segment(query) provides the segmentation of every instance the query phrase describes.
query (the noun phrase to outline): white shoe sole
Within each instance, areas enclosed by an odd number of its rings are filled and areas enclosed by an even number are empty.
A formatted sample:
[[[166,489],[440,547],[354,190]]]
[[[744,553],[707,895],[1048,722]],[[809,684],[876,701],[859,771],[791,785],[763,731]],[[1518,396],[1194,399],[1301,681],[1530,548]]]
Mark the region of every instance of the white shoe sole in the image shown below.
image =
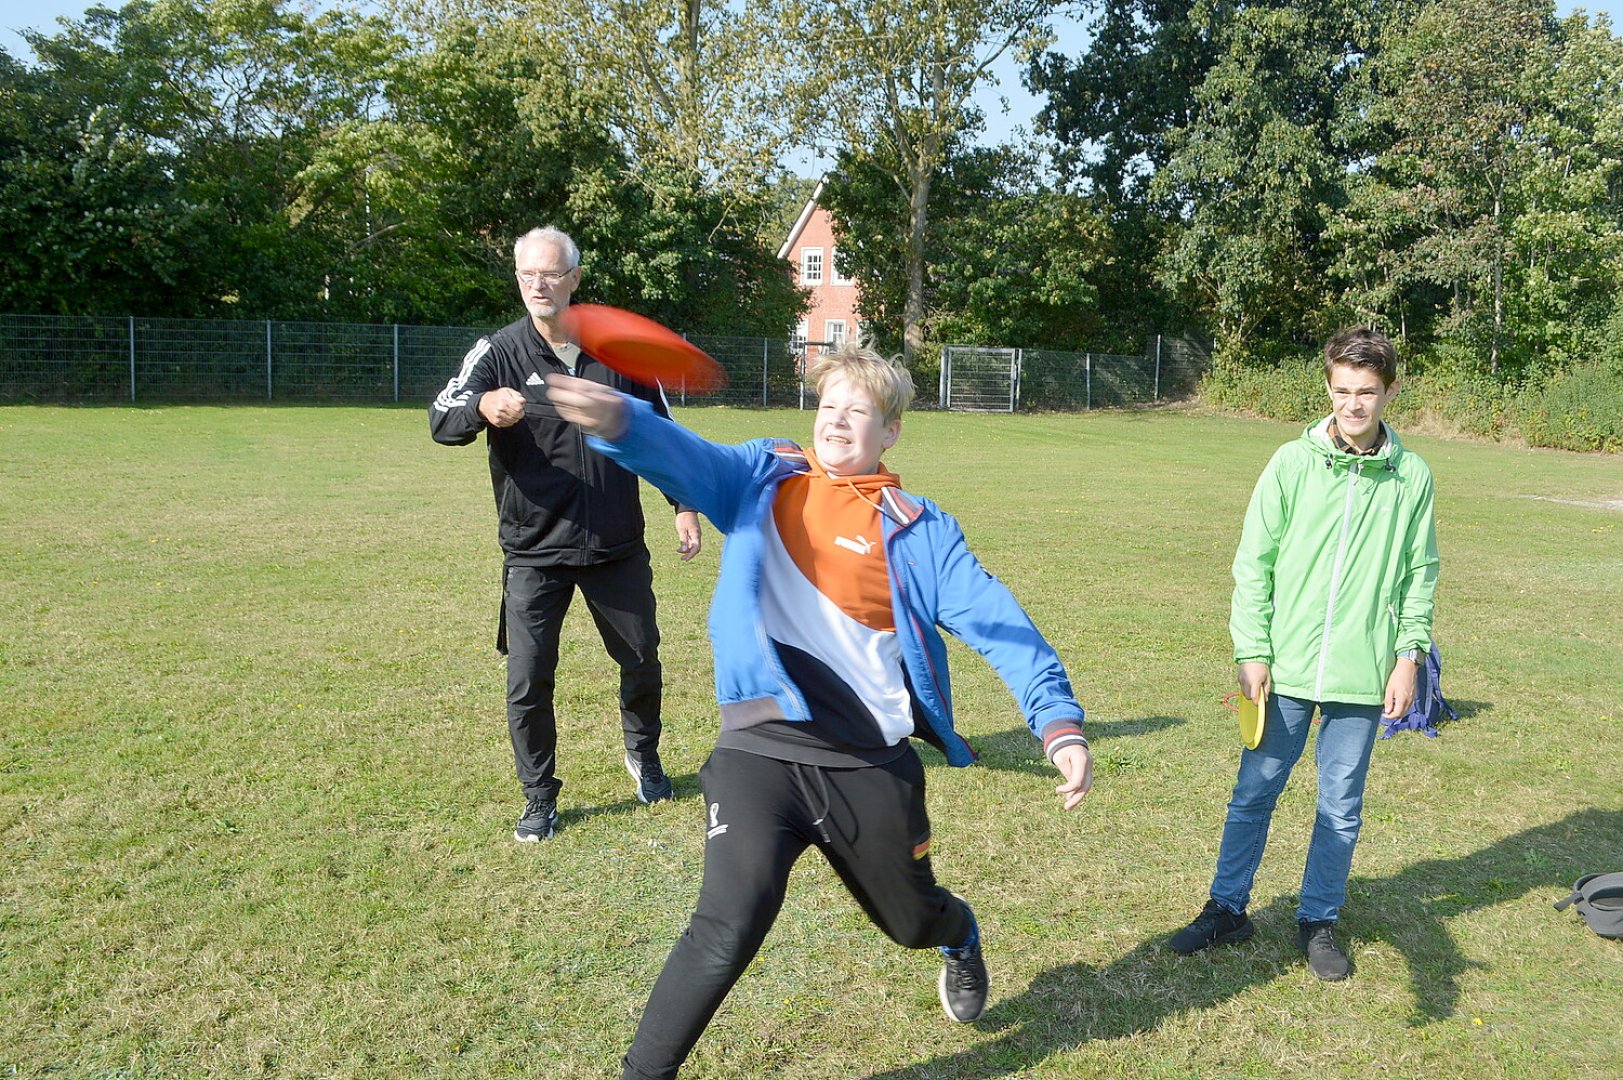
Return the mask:
[[[938,996],[944,1012],[948,1019],[956,1023],[969,1023],[980,1018],[984,1014],[986,1006],[983,1002],[982,1009],[973,1016],[967,1017],[959,1017],[953,1012],[949,1002],[946,981],[946,970],[944,966],[938,975]],[[990,982],[988,978],[988,1001],[990,992]]]
[[[622,760],[626,770],[633,780],[635,785],[635,795],[639,802],[645,805],[652,805],[652,801],[643,796],[641,777],[628,752]],[[672,794],[655,801],[674,801],[674,790]]]

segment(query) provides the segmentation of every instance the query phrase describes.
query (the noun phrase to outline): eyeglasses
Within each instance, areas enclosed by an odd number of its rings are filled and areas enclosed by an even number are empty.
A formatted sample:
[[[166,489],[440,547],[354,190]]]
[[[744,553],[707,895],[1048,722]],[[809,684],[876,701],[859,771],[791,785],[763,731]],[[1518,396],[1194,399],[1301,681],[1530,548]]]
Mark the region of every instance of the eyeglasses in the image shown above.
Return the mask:
[[[551,288],[560,284],[575,268],[561,272],[550,272],[518,271],[517,276],[521,283],[527,286],[540,285]]]

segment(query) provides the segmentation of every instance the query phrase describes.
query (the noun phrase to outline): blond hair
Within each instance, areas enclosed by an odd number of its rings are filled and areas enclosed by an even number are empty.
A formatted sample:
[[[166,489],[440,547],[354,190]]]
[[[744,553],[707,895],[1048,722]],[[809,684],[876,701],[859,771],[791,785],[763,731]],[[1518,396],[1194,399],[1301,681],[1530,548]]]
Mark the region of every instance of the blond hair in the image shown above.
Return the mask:
[[[865,392],[880,409],[885,423],[897,423],[915,395],[915,388],[911,376],[898,357],[887,358],[868,346],[858,343],[847,343],[822,354],[808,367],[807,375],[820,392],[829,378],[839,375]]]

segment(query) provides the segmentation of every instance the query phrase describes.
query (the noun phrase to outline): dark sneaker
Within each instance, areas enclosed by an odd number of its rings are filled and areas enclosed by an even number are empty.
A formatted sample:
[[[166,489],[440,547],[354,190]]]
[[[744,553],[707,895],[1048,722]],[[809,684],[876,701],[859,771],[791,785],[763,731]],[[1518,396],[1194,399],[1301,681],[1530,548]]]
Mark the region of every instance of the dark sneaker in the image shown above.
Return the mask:
[[[986,1008],[989,991],[989,978],[982,954],[979,930],[972,911],[960,897],[971,920],[971,937],[965,945],[958,947],[940,947],[944,963],[938,979],[938,991],[941,1003],[948,1018],[958,1023],[967,1023],[979,1018]]]
[[[637,797],[644,805],[674,799],[673,786],[664,771],[657,752],[645,752],[640,759],[627,751],[624,760],[626,769],[637,784]]]
[[[520,842],[537,842],[551,838],[556,830],[558,817],[555,800],[546,799],[538,797],[529,797],[523,814],[515,826],[514,839]]]
[[[1245,913],[1233,914],[1213,899],[1209,899],[1197,918],[1170,938],[1168,945],[1172,951],[1181,955],[1189,955],[1216,945],[1235,943],[1249,939],[1254,933],[1254,925]]]
[[[1333,921],[1300,921],[1298,925],[1297,938],[1298,947],[1307,958],[1310,971],[1322,981],[1339,981],[1349,977],[1351,969],[1349,959],[1333,939]]]

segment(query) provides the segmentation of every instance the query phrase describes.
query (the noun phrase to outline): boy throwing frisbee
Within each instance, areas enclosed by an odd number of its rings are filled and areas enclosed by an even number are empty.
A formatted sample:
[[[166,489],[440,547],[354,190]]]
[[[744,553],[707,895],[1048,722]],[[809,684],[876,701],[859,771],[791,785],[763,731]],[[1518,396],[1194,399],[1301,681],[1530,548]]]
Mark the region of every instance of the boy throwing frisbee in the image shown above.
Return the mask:
[[[982,653],[1015,694],[1028,725],[1063,778],[1056,790],[1070,810],[1090,791],[1092,764],[1078,706],[1061,661],[1010,593],[971,555],[957,522],[928,500],[909,494],[879,459],[897,441],[914,386],[904,367],[865,348],[846,346],[822,357],[810,368],[820,396],[811,449],[768,438],[731,446],[713,443],[656,416],[648,404],[590,382],[552,377],[547,392],[560,413],[590,433],[599,451],[705,515],[728,536],[709,618],[722,732],[701,774],[706,810],[705,867],[698,905],[657,981],[623,1065],[622,1080],[666,1080],[675,1076],[727,993],[756,954],[781,907],[793,863],[809,846],[818,848],[872,921],[899,945],[941,950],[938,994],[948,1018],[974,1021],[985,1009],[989,986],[979,927],[968,903],[935,882],[922,765],[908,737],[933,742],[953,766],[971,765],[975,755],[954,728],[942,627]]]

